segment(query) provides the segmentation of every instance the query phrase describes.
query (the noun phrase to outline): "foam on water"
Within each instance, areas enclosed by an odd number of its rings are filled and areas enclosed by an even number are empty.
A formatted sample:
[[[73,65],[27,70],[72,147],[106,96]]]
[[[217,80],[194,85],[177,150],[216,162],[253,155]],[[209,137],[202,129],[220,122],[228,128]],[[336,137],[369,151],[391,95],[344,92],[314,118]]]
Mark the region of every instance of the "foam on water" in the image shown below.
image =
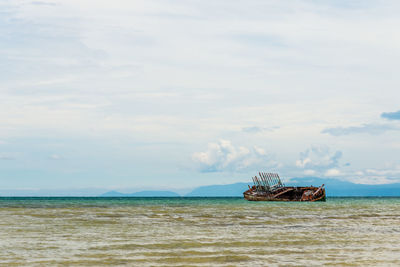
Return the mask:
[[[310,203],[249,202],[240,198],[0,198],[0,265],[80,265],[191,266],[255,266],[264,265],[291,266],[306,265],[377,266],[400,265],[400,198],[332,198],[326,202]]]

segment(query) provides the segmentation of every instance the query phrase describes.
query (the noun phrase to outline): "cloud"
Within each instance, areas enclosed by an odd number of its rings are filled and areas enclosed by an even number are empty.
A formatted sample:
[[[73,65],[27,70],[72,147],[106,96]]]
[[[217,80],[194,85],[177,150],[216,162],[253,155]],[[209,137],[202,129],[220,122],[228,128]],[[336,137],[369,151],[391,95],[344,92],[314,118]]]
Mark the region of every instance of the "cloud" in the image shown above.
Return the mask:
[[[312,146],[312,147],[303,152],[300,153],[300,158],[296,162],[296,166],[302,168],[306,170],[308,174],[317,174],[317,172],[327,171],[328,174],[332,174],[335,172],[331,171],[329,173],[329,169],[333,169],[339,165],[339,161],[342,156],[342,151],[331,152],[328,146]]]
[[[311,176],[331,178],[348,181],[359,184],[385,184],[400,183],[400,162],[387,162],[382,166],[374,168],[373,167],[357,169],[341,168],[341,166],[348,167],[348,164],[339,164],[338,160],[332,160],[337,163],[330,166],[336,165],[336,167],[327,168],[319,168],[318,170],[309,168],[310,169],[304,169],[303,173],[307,176]],[[305,160],[309,165],[312,160]],[[296,163],[299,167],[300,162]],[[325,163],[325,167],[330,164],[326,164]]]
[[[346,175],[351,182],[362,184],[381,184],[400,183],[400,164],[391,162],[392,163],[386,163],[383,167],[379,168],[368,168],[352,172],[347,173]]]
[[[247,34],[237,34],[232,36],[233,40],[238,41],[238,42],[250,45],[261,46],[273,46],[277,47],[286,46],[286,44],[282,37],[278,35],[250,33],[245,33]]]
[[[60,155],[56,154],[53,154],[49,156],[49,159],[54,160],[61,160],[64,158]]]
[[[194,153],[192,156],[193,161],[197,163],[201,172],[212,172],[235,171],[259,170],[278,166],[277,162],[273,160],[271,155],[267,154],[264,149],[256,146],[249,148],[241,146],[237,147],[233,146],[229,140],[221,140],[217,143],[209,143],[207,151]]]
[[[389,162],[378,168],[369,168],[348,170],[348,169],[331,168],[326,170],[322,172],[314,172],[308,175],[313,175],[317,174],[326,177],[330,177],[348,181],[359,184],[383,184],[400,183],[400,163]],[[310,170],[305,170],[304,173],[307,174],[306,172]]]
[[[15,158],[11,156],[4,154],[0,154],[0,160],[14,160]]]
[[[341,174],[340,170],[336,169],[330,169],[326,171],[324,175],[328,177],[336,177],[341,175]]]
[[[199,183],[197,178],[187,179],[187,173],[175,167],[188,164],[180,155],[202,151],[195,160],[202,171],[221,171],[261,167],[274,161],[269,156],[261,155],[253,145],[263,144],[268,134],[268,152],[280,153],[279,159],[292,165],[287,172],[323,175],[330,169],[349,169],[342,166],[314,170],[312,162],[303,161],[304,168],[294,167],[299,145],[321,138],[321,122],[347,119],[353,122],[350,126],[361,126],[372,112],[397,111],[381,107],[392,105],[400,95],[397,85],[399,78],[393,75],[399,60],[391,55],[400,53],[397,30],[400,26],[399,1],[359,1],[355,4],[342,1],[225,1],[122,1],[117,5],[108,0],[94,6],[80,1],[30,0],[26,1],[2,1],[0,14],[1,52],[0,91],[1,139],[22,138],[23,144],[13,141],[4,148],[9,151],[24,151],[23,155],[16,154],[15,170],[26,178],[25,169],[32,168],[43,173],[40,182],[50,187],[55,177],[62,177],[65,164],[49,164],[52,152],[64,155],[71,164],[85,170],[85,180],[75,174],[57,182],[56,186],[105,183],[111,185],[126,183],[124,176],[149,178],[145,182],[136,177],[129,180],[129,184]],[[365,135],[370,153],[356,141],[359,136],[355,135],[346,145],[352,165],[366,168],[396,156],[400,143],[396,138],[375,139]],[[197,147],[225,135],[234,145],[234,151],[220,152]],[[40,186],[35,179],[11,179],[6,186]],[[103,160],[120,164],[111,179]],[[36,165],[38,147],[50,147],[38,157],[46,160]],[[56,144],[65,144],[65,152],[61,146],[50,146],[48,137],[57,137]],[[164,175],[161,179],[154,166],[162,162]],[[153,145],[148,149],[149,144],[177,143],[172,149],[164,149],[164,145]],[[275,133],[266,128],[274,125],[281,126]],[[216,181],[203,176],[202,184]],[[375,81],[385,81],[379,90]],[[245,149],[240,147],[242,140],[246,141]],[[91,162],[100,162],[91,170]],[[222,150],[224,145],[214,141]]]
[[[250,133],[259,133],[265,131],[275,131],[273,130],[280,128],[278,127],[262,127],[254,126],[250,126],[248,127],[243,127],[242,130],[243,132]]]
[[[396,112],[387,112],[386,114],[386,112],[381,114],[381,117],[389,120],[400,120],[400,110]]]
[[[354,134],[369,134],[376,135],[381,134],[385,132],[393,130],[393,131],[400,130],[398,127],[392,125],[384,124],[364,124],[360,126],[342,127],[327,128],[321,131],[321,133],[324,133],[329,134],[334,136],[338,136]]]
[[[31,3],[32,5],[45,6],[56,6],[57,4],[52,2],[38,1],[32,1]]]

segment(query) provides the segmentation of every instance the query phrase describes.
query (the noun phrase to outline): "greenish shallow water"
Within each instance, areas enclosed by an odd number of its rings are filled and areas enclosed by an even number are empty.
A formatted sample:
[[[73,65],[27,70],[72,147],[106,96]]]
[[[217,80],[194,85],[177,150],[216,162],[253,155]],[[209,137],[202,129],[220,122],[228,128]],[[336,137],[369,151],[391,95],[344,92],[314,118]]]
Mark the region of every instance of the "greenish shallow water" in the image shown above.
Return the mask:
[[[38,266],[61,265],[78,266],[120,265],[135,266],[311,266],[317,265],[362,266],[400,266],[400,198],[330,198],[325,202],[311,203],[249,202],[239,198],[0,198],[0,265],[9,266],[34,265]]]

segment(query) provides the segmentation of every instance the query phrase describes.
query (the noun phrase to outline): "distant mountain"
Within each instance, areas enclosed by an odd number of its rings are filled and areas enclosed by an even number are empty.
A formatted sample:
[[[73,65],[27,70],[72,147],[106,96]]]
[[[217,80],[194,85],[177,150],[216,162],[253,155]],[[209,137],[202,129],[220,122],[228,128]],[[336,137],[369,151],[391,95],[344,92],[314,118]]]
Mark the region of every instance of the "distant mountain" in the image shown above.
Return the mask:
[[[310,186],[308,185],[319,186],[325,183],[325,187],[327,196],[396,196],[400,196],[400,183],[392,184],[369,185],[361,184],[356,184],[349,182],[332,179],[325,179],[314,177],[307,178],[292,178],[290,182],[286,183],[287,186]],[[196,188],[185,196],[192,197],[190,196],[209,197],[236,196],[241,197],[251,183],[240,183],[221,185],[217,185],[203,186]]]
[[[327,196],[400,196],[400,183],[388,184],[369,185],[363,184],[357,184],[349,182],[332,179],[325,179],[313,177],[308,178],[292,178],[291,181],[287,185],[299,186],[302,185],[309,185],[318,186],[325,183],[326,192]]]
[[[235,196],[243,196],[243,192],[248,189],[247,183],[234,183],[236,184],[216,185],[202,186],[194,189],[194,190],[186,195],[184,196],[193,197],[197,196],[202,197],[221,197],[228,196],[226,197]]]
[[[371,185],[359,184],[333,179],[326,179],[315,177],[310,177],[306,178],[293,178],[285,184],[288,186],[310,186],[308,185],[319,186],[325,183],[326,193],[328,197],[338,196],[400,196],[400,183],[392,184]],[[196,188],[184,196],[187,197],[242,197],[244,191],[246,191],[251,183],[239,183],[220,185],[215,185],[201,186]],[[114,191],[110,191],[100,195],[103,197],[179,197],[180,195],[171,191],[142,191],[134,193],[126,194]]]
[[[99,196],[104,197],[180,197],[180,195],[174,192],[170,191],[143,191],[132,193],[130,193],[126,194],[115,191],[109,191]]]

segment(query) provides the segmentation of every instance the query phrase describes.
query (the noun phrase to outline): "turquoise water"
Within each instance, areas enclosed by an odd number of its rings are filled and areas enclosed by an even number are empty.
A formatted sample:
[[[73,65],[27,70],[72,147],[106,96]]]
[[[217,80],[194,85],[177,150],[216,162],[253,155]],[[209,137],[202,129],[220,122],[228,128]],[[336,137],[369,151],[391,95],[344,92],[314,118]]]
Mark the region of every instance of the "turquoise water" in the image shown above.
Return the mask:
[[[35,266],[57,265],[88,266],[111,265],[138,266],[305,266],[323,265],[356,266],[400,266],[400,198],[330,198],[325,202],[310,203],[298,202],[249,202],[239,198],[0,198],[0,265]]]

